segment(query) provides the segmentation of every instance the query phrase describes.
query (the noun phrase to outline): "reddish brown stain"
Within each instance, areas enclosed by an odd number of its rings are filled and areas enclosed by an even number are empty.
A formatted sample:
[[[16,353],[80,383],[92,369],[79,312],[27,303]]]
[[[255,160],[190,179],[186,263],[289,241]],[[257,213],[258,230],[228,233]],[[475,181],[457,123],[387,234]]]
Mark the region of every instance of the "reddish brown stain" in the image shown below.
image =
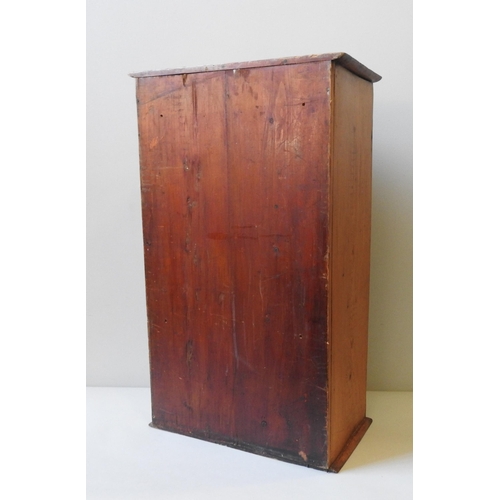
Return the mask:
[[[207,236],[208,238],[216,240],[225,240],[229,238],[228,234],[222,233],[208,233]]]
[[[332,246],[332,98],[328,89],[332,88],[331,60],[317,60],[211,72],[194,72],[139,78],[137,88],[140,143],[142,198],[153,416],[153,425],[325,470],[330,465],[331,429],[336,425],[329,406],[331,371],[330,287],[343,280],[348,288],[352,264],[360,256],[350,253],[344,279],[332,273],[330,254]],[[349,143],[345,150],[353,163],[364,157],[360,146]],[[355,378],[362,372],[353,364],[352,370],[339,374],[360,392]],[[355,178],[349,179],[351,196],[356,196]],[[356,348],[357,344],[341,342],[341,347]],[[356,143],[361,132],[350,129]],[[344,182],[340,169],[336,185]]]

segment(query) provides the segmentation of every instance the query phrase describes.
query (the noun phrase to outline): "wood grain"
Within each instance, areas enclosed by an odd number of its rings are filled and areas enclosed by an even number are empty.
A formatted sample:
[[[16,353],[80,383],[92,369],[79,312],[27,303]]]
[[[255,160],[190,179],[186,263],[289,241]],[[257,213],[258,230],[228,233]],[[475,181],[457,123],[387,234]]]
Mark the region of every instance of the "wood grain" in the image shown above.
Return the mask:
[[[210,70],[138,76],[137,85],[143,223],[152,401],[152,426],[314,468],[339,470],[367,428],[365,409],[370,235],[372,83],[356,74],[365,71],[351,57],[341,53],[284,61],[242,64]]]
[[[203,66],[188,68],[181,68],[150,71],[129,74],[135,78],[187,74],[203,72],[208,72],[258,68],[274,66],[300,64],[312,62],[333,61],[337,64],[341,65],[361,78],[365,79],[372,82],[378,82],[382,77],[365,66],[348,54],[341,52],[324,54],[281,58],[247,62],[233,63]]]
[[[373,99],[372,84],[357,77],[341,66],[333,65],[332,78],[334,91],[332,113],[331,213],[330,316],[329,339],[330,352],[329,437],[329,462],[333,461],[340,453],[349,437],[365,416],[366,406],[367,343],[368,325],[371,204],[372,113]]]
[[[258,70],[244,70],[140,79],[138,88],[145,245],[153,401],[153,425],[236,443],[272,448],[312,465],[326,465],[326,275],[329,139],[329,63],[271,67]]]
[[[330,465],[329,470],[333,472],[338,473],[345,464],[348,459],[354,451],[357,446],[368,429],[372,422],[372,419],[365,417],[358,425],[353,431],[346,443],[344,445],[340,452]]]
[[[208,435],[212,432],[230,435],[234,434],[234,422],[229,416],[235,366],[232,345],[231,304],[228,298],[231,287],[230,250],[229,239],[206,236],[228,234],[227,150],[225,146],[225,132],[224,73],[217,73],[138,80],[139,124],[141,148],[141,167],[144,240],[153,416],[153,425],[187,433],[200,428]]]
[[[326,336],[327,305],[326,298],[326,269],[328,216],[329,108],[330,62],[261,68],[257,70],[236,70],[227,72],[227,114],[230,209],[232,267],[234,271],[234,356],[237,361],[234,421],[238,424],[238,435],[243,441],[280,449],[311,465],[324,466],[326,459],[327,379]]]

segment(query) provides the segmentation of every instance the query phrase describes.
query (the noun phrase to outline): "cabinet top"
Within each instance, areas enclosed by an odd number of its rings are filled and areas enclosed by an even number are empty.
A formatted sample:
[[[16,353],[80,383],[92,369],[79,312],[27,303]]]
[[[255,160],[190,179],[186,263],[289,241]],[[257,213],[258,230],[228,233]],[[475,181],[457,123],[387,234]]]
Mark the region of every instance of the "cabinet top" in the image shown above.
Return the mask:
[[[331,60],[341,65],[358,76],[368,81],[373,82],[379,81],[382,77],[375,73],[346,53],[340,52],[317,55],[313,55],[256,61],[205,66],[190,68],[184,68],[160,70],[142,72],[129,74],[135,78],[152,77],[218,71],[243,69],[287,65]]]

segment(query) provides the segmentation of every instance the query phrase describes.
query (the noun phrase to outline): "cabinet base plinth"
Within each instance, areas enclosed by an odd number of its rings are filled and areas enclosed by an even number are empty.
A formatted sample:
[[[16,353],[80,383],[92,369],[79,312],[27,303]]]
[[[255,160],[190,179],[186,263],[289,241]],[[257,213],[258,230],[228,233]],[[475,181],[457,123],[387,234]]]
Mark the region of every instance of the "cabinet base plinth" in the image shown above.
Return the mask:
[[[357,446],[368,429],[372,422],[372,418],[365,417],[351,435],[340,453],[334,460],[330,466],[329,471],[336,473],[338,473],[346,462]]]
[[[156,425],[152,421],[148,426],[157,429],[200,439],[206,441],[266,457],[280,460],[285,462],[292,463],[323,471],[338,473],[355,449],[368,429],[372,422],[371,418],[365,417],[352,433],[341,452],[328,468],[320,463],[309,463],[305,462],[294,454],[288,451],[265,448],[259,446],[238,442],[221,437],[206,434],[202,432],[193,432],[161,425]]]

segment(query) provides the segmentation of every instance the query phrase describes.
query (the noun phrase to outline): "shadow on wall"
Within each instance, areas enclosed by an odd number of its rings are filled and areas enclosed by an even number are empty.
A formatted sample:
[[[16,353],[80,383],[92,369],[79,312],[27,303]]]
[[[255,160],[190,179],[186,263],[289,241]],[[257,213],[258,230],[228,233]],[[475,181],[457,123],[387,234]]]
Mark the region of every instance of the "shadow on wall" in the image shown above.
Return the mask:
[[[403,391],[412,390],[412,180],[411,159],[407,153],[412,150],[410,145],[395,141],[393,146],[387,137],[379,138],[374,144],[373,165],[372,221],[370,309],[368,367],[368,390],[376,390]],[[377,135],[389,135],[390,131],[386,130]]]
[[[357,469],[380,462],[405,459],[412,460],[413,440],[413,416],[412,393],[380,392],[367,394],[367,415],[373,419],[372,424],[351,457],[346,464],[341,472]]]

